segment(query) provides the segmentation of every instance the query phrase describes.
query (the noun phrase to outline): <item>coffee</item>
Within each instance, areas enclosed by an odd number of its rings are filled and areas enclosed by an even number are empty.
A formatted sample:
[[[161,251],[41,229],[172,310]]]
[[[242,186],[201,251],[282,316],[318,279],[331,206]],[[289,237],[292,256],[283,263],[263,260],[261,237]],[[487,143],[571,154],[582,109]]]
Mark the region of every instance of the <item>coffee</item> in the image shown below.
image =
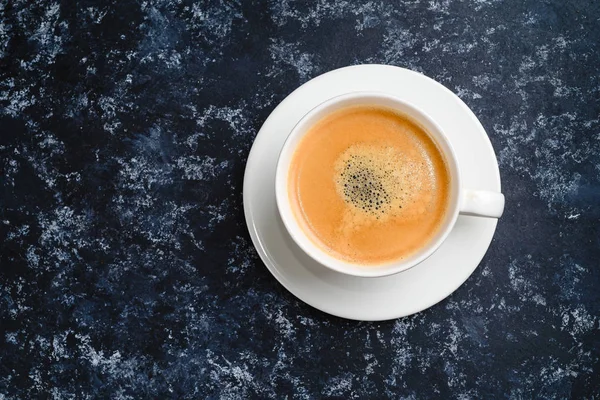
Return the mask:
[[[333,257],[357,264],[383,264],[406,258],[428,244],[440,229],[448,209],[450,186],[450,174],[443,155],[427,132],[409,118],[390,109],[377,106],[353,106],[333,112],[313,125],[296,147],[289,170],[289,196],[297,221],[311,239]]]

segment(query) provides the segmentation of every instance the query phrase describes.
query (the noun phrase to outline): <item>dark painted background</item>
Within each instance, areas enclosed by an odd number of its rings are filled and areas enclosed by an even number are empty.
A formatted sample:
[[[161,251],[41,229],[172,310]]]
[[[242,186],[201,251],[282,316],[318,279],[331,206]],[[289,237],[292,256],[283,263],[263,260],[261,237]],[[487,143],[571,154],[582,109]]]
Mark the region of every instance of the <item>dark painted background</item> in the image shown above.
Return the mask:
[[[0,399],[29,398],[357,398],[599,398],[600,388],[600,2],[590,1],[415,0],[402,2],[188,1],[1,1],[0,9]],[[488,254],[470,279],[452,296],[431,309],[411,317],[380,323],[359,323],[331,317],[302,304],[279,285],[256,256],[244,224],[241,193],[244,165],[254,137],[271,110],[298,85],[333,68],[362,63],[382,63],[407,67],[435,78],[460,96],[471,107],[489,133],[498,156],[508,206]]]

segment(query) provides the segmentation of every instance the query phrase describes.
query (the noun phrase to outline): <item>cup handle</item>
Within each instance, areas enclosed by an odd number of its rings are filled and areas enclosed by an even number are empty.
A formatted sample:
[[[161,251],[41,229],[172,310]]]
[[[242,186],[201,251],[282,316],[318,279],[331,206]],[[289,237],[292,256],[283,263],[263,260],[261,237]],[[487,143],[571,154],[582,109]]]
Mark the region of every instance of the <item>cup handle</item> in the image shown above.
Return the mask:
[[[504,209],[505,201],[504,195],[502,193],[490,191],[476,190],[465,189],[463,192],[459,209],[459,214],[464,215],[498,218],[502,215]]]

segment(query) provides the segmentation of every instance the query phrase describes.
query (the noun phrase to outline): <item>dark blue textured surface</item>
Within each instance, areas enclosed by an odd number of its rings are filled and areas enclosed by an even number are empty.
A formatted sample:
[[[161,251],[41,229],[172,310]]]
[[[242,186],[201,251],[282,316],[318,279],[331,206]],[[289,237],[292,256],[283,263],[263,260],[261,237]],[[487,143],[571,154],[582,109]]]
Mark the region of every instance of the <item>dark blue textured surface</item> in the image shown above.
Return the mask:
[[[35,2],[3,0],[0,9],[0,399],[29,398],[343,398],[599,398],[600,386],[600,11],[599,1],[513,1],[505,0],[370,2],[123,1]],[[241,190],[245,160],[258,129],[274,107],[298,85],[330,69],[358,63],[382,63],[407,67],[435,78],[457,94],[474,110],[489,134],[499,159],[507,207],[488,254],[470,279],[448,299],[419,315],[382,323],[358,323],[330,317],[299,302],[276,282],[256,256],[244,225]]]

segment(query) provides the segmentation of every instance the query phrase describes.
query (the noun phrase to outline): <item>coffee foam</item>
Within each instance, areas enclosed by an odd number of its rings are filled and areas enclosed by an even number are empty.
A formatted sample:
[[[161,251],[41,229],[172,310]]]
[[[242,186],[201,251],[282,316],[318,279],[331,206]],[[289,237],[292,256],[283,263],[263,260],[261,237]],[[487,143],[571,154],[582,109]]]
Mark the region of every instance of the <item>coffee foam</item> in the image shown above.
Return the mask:
[[[404,220],[417,218],[426,211],[432,199],[435,188],[435,180],[433,168],[428,158],[418,154],[407,153],[393,146],[360,143],[349,146],[337,159],[334,165],[334,173],[336,190],[347,206],[345,211],[340,233],[351,231],[366,225],[385,222],[391,218],[401,216]]]
[[[402,259],[422,248],[437,232],[447,210],[450,179],[443,155],[427,132],[405,116],[383,107],[356,106],[334,112],[316,123],[298,145],[289,172],[290,197],[297,219],[310,238],[332,256],[353,263],[368,266]]]

